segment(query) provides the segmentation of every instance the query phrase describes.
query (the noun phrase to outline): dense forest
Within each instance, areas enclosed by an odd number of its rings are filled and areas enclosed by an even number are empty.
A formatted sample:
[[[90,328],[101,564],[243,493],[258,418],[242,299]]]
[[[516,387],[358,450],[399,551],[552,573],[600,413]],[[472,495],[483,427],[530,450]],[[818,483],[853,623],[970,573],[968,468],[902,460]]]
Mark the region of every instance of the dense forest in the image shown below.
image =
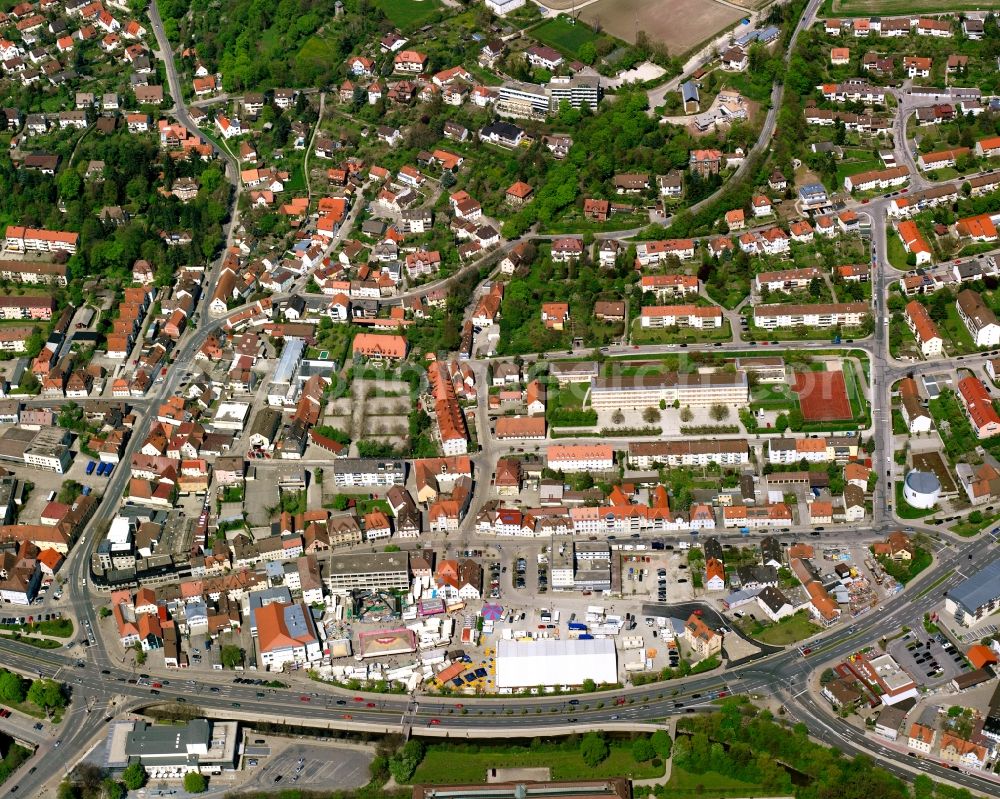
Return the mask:
[[[369,42],[380,29],[392,29],[379,8],[369,0],[344,0],[345,15],[335,18],[335,0],[223,0],[222,4],[209,0],[162,0],[159,5],[168,37],[184,46],[196,45],[198,58],[210,71],[221,72],[226,90],[293,85],[298,86],[328,85],[342,69],[344,60],[363,42]]]
[[[168,283],[175,269],[184,264],[203,263],[223,245],[222,225],[227,216],[228,185],[219,166],[197,160],[165,158],[161,163],[157,142],[120,131],[109,136],[95,136],[82,140],[71,164],[52,176],[19,168],[8,160],[0,161],[0,184],[9,188],[0,195],[0,217],[8,223],[80,232],[80,247],[68,262],[71,279],[98,277],[117,283],[130,281],[132,263],[143,257],[157,269],[157,282]],[[158,191],[183,175],[200,181],[199,197],[185,204]],[[118,205],[127,213],[127,221],[120,225],[100,221],[101,209]],[[193,237],[190,245],[169,247],[162,237],[163,232],[186,231]],[[102,176],[84,177],[91,160],[105,162]]]
[[[972,794],[967,790],[936,783],[924,774],[916,776],[912,787],[878,766],[868,757],[847,757],[837,749],[824,746],[810,740],[806,726],[800,723],[790,728],[778,723],[769,711],[760,710],[741,700],[733,700],[724,704],[720,713],[681,719],[673,750],[673,765],[693,774],[717,773],[773,791],[775,795],[793,795],[800,799],[971,799]],[[669,797],[669,792],[656,790],[658,796]]]

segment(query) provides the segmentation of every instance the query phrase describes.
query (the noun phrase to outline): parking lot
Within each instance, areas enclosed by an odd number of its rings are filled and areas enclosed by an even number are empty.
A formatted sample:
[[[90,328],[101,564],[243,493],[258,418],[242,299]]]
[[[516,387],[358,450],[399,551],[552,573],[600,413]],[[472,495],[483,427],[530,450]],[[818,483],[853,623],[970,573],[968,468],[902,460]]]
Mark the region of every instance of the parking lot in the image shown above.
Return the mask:
[[[922,631],[914,631],[892,642],[889,646],[889,651],[899,664],[919,682],[930,688],[945,684],[971,668],[963,654],[941,635],[931,636]]]
[[[330,790],[331,786],[346,790],[358,789],[369,781],[369,766],[373,758],[373,752],[365,748],[317,744],[306,744],[271,738],[268,742],[270,755],[247,756],[245,764],[249,775],[248,783],[272,789],[276,786],[307,789]],[[260,751],[260,745],[248,743],[249,752]],[[248,742],[265,740],[249,734]]]

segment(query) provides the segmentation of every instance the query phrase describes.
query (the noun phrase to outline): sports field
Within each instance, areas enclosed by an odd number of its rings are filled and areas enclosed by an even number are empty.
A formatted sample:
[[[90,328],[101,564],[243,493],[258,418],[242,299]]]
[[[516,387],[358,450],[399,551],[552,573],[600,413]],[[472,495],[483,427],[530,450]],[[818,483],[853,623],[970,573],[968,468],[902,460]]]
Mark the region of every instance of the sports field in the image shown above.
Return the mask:
[[[574,22],[566,16],[561,15],[544,22],[531,30],[531,36],[541,42],[554,48],[570,58],[577,58],[579,49],[584,44],[595,41],[599,36],[590,26],[581,22]]]
[[[672,57],[681,55],[732,26],[744,16],[746,12],[709,0],[600,0],[583,8],[580,14],[582,19],[627,42],[635,43],[638,30],[645,31],[650,40],[664,44]]]
[[[798,394],[800,408],[804,421],[809,422],[851,420],[853,415],[843,372],[810,372],[798,372],[795,377],[794,391]]]
[[[426,23],[442,6],[439,0],[374,0],[374,5],[378,7],[393,24],[403,32],[416,30]]]
[[[918,0],[827,0],[820,15],[853,16],[904,14],[921,12],[930,13],[941,13],[993,9],[1000,8],[1000,0]]]

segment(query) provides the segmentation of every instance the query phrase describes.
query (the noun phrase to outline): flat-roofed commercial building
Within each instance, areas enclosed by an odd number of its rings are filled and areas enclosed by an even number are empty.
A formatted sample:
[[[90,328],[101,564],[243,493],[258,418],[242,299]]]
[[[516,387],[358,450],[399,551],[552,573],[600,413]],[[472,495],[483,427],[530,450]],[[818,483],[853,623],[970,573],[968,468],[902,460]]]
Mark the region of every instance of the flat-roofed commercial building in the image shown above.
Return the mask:
[[[123,770],[131,763],[140,761],[151,779],[177,779],[188,773],[218,774],[236,769],[239,727],[237,722],[194,719],[183,724],[154,725],[140,720],[114,722],[108,744],[107,765],[112,770]]]
[[[335,553],[326,564],[326,584],[332,592],[341,592],[356,590],[406,589],[409,584],[409,557],[407,551],[397,552],[369,553]]]
[[[546,686],[580,685],[590,678],[597,684],[614,684],[618,682],[616,649],[614,640],[608,638],[584,640],[499,641],[497,649],[496,684],[498,688],[512,688]]]
[[[951,614],[957,622],[967,627],[973,627],[982,619],[1000,608],[1000,559],[997,559],[969,577],[957,587],[947,592],[945,607],[947,612]]]

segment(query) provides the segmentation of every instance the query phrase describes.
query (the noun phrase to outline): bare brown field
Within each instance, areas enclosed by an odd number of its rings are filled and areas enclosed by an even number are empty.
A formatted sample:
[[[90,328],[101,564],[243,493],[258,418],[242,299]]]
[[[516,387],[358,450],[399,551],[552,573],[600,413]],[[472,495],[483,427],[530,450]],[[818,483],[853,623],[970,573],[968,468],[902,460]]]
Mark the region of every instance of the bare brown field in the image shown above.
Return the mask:
[[[737,22],[744,14],[734,8],[706,0],[599,0],[581,10],[580,17],[591,25],[598,25],[609,33],[628,42],[634,43],[639,30],[645,31],[651,40],[663,43],[671,55],[681,55]]]

